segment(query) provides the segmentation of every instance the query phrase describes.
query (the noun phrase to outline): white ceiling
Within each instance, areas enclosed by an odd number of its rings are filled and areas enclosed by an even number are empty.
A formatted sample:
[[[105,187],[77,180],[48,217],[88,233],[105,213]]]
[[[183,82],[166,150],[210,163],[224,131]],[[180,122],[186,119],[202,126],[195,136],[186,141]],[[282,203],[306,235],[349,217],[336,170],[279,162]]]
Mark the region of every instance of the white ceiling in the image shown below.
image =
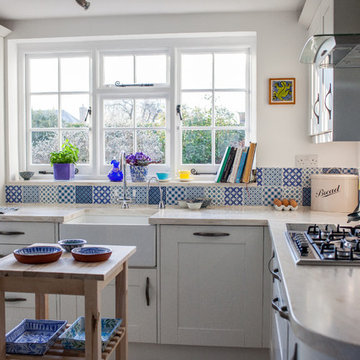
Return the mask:
[[[94,16],[121,15],[162,14],[208,13],[215,12],[238,12],[261,11],[289,11],[300,10],[306,0],[89,0],[91,4],[90,8],[86,11],[79,6],[75,0],[0,0],[0,19],[28,19],[51,18]]]

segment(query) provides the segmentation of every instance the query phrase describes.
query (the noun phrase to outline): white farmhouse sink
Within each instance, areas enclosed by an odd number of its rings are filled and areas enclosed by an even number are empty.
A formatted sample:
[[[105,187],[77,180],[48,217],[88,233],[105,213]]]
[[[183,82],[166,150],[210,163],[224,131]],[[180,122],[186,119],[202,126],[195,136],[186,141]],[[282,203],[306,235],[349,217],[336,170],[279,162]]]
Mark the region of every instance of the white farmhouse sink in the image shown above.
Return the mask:
[[[98,209],[87,209],[77,217],[63,224],[60,224],[60,239],[79,238],[87,240],[88,244],[105,245],[109,246],[113,245],[136,246],[136,253],[129,259],[129,266],[136,267],[156,267],[156,229],[155,225],[150,225],[148,220],[150,216],[157,212],[157,209]]]

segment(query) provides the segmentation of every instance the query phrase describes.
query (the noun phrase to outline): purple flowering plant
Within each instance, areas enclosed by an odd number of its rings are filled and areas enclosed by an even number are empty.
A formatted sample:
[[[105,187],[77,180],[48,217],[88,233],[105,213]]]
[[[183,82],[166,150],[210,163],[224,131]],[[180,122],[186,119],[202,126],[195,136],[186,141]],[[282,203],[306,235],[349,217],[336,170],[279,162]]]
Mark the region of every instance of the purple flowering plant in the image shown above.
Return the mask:
[[[130,154],[126,156],[126,160],[127,164],[135,166],[146,166],[152,163],[154,163],[150,157],[145,154],[141,152],[137,152],[134,154]]]

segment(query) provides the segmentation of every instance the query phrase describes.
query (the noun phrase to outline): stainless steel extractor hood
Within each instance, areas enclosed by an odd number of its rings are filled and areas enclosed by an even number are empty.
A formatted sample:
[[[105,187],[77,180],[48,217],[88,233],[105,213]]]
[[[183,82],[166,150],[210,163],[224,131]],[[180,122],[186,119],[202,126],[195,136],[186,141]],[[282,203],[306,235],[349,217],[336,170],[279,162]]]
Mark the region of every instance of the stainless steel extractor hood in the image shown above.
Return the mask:
[[[321,67],[340,68],[360,68],[360,34],[336,34],[332,35],[314,35],[307,41],[302,51],[300,58],[300,62],[307,64],[316,64]]]

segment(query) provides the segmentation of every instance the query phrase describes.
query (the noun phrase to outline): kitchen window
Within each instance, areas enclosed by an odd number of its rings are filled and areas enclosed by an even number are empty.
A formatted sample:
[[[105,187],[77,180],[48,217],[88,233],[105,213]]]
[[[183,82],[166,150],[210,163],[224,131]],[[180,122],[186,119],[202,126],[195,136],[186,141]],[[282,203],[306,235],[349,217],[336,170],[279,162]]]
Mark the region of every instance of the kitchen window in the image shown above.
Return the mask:
[[[156,163],[150,167],[155,171],[161,169],[175,173],[179,168],[188,169],[194,168],[200,172],[216,171],[226,147],[255,141],[255,104],[251,95],[254,87],[254,43],[223,45],[223,40],[212,41],[207,39],[205,47],[202,41],[157,40],[153,49],[140,41],[133,47],[112,46],[112,42],[85,44],[74,51],[61,51],[58,46],[55,51],[24,51],[24,109],[26,128],[24,139],[27,145],[26,156],[20,157],[20,167],[36,170],[49,170],[49,152],[59,150],[66,137],[80,148],[79,177],[103,178],[109,170],[111,160],[118,157],[123,150],[127,153],[139,151],[147,153]]]

